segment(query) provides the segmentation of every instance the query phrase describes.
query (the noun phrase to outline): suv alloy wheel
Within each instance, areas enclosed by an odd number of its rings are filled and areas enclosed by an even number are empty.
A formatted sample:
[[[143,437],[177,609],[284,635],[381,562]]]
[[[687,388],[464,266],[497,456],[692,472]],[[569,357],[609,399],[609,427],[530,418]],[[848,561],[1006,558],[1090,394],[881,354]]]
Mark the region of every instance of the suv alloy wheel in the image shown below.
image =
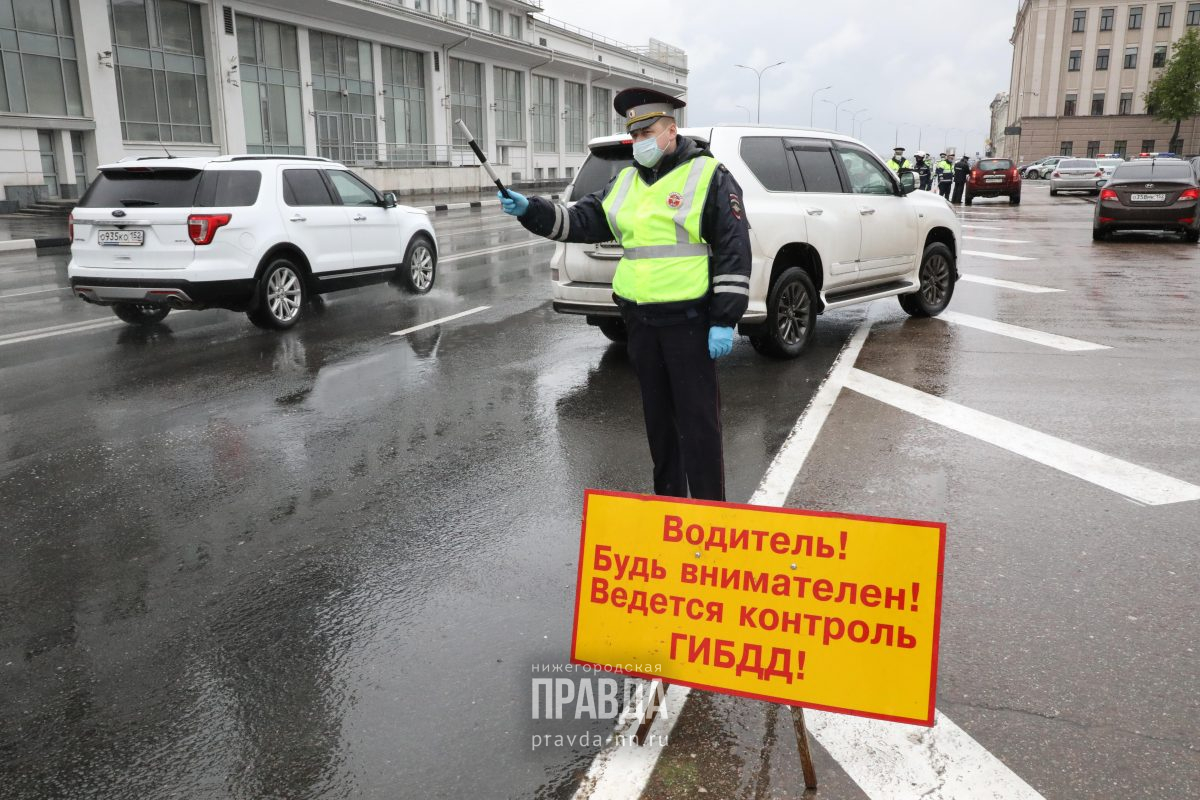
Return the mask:
[[[794,358],[805,350],[813,337],[817,313],[817,294],[808,275],[800,267],[792,267],[783,272],[772,287],[767,300],[767,321],[760,333],[751,335],[750,340],[753,347],[760,353],[780,358]]]
[[[930,244],[925,248],[919,272],[920,286],[917,292],[897,296],[903,311],[914,317],[933,317],[941,313],[948,305],[953,294],[955,282],[954,276],[953,255],[945,244],[936,242]]]
[[[272,261],[264,271],[257,285],[254,305],[247,315],[253,324],[261,328],[280,330],[290,328],[299,320],[307,292],[302,271],[287,258],[279,258]]]
[[[413,235],[401,269],[401,281],[406,290],[414,294],[424,294],[429,292],[434,284],[436,269],[436,256],[428,238],[421,234]]]

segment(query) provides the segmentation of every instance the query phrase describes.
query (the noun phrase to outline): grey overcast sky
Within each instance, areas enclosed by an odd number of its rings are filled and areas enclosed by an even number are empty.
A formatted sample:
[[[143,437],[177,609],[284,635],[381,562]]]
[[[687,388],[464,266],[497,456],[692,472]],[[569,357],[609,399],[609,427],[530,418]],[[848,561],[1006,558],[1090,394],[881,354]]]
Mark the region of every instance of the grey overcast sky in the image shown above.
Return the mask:
[[[990,120],[989,104],[998,92],[1008,89],[1012,49],[1009,41],[1019,0],[761,0],[545,0],[545,14],[631,45],[645,44],[652,37],[685,49],[689,60],[689,123],[746,122],[747,112],[737,106],[756,109],[756,75],[733,64],[761,67],[781,60],[787,63],[765,72],[762,82],[762,123],[807,127],[813,91],[829,84],[834,87],[817,95],[814,126],[834,128],[833,102],[852,99],[841,106],[840,130],[849,134],[852,112],[865,109],[857,119],[867,118],[861,137],[878,153],[890,153],[899,126],[899,140],[911,154],[920,147],[935,154],[947,143],[981,153]]]

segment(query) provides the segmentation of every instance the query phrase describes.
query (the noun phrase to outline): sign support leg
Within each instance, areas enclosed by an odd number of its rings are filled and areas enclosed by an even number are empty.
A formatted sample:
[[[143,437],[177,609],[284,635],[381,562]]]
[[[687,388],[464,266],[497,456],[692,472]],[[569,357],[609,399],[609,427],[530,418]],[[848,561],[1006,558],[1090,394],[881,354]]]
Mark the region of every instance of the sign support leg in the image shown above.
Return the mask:
[[[644,704],[644,711],[633,738],[634,742],[640,746],[644,745],[650,729],[665,698],[667,683],[659,679],[655,679],[646,687],[644,697],[653,699],[647,699]]]
[[[817,788],[817,782],[810,749],[809,739],[805,723],[803,708],[796,706],[791,707],[794,727],[806,789],[814,792]]]

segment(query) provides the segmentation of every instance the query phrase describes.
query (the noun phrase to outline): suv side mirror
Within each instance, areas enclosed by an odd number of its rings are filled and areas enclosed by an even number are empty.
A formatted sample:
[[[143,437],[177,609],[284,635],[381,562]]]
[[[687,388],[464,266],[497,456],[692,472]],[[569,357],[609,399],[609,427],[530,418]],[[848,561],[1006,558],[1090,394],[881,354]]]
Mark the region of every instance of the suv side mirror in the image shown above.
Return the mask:
[[[391,192],[383,193],[383,208],[392,208],[397,206],[397,200],[395,194]]]
[[[900,193],[902,196],[915,192],[918,186],[915,172],[907,169],[901,169],[898,174],[900,185]]]

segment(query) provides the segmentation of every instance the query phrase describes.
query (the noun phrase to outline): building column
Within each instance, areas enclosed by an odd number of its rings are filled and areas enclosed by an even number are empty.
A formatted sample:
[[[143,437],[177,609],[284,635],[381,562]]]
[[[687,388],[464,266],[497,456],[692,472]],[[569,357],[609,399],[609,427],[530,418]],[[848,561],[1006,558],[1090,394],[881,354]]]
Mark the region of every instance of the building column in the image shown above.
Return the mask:
[[[212,95],[215,107],[213,111],[219,120],[221,133],[217,135],[217,119],[214,119],[214,139],[225,153],[245,153],[247,149],[245,118],[240,76],[238,71],[239,55],[236,33],[227,34],[224,27],[223,6],[214,3],[211,7],[210,23],[213,34],[213,57],[210,62]]]
[[[297,26],[298,65],[300,70],[302,122],[304,129],[305,154],[309,156],[318,156],[318,148],[315,105],[312,84],[313,79],[310,52],[309,33],[308,28]]]
[[[387,162],[387,144],[386,117],[384,104],[391,99],[384,93],[383,70],[383,46],[377,42],[371,42],[373,66],[372,76],[375,95],[374,100],[374,110],[376,134],[375,160],[382,162]]]
[[[107,3],[82,2],[74,5],[79,15],[75,32],[82,93],[85,105],[85,113],[90,114],[95,121],[94,142],[96,165],[119,161],[125,154],[121,128],[117,86],[113,64],[115,46],[112,40]]]
[[[58,167],[58,180],[60,188],[60,197],[67,199],[75,199],[79,197],[78,180],[75,171],[71,138],[71,130],[52,130],[54,141],[56,163]]]

